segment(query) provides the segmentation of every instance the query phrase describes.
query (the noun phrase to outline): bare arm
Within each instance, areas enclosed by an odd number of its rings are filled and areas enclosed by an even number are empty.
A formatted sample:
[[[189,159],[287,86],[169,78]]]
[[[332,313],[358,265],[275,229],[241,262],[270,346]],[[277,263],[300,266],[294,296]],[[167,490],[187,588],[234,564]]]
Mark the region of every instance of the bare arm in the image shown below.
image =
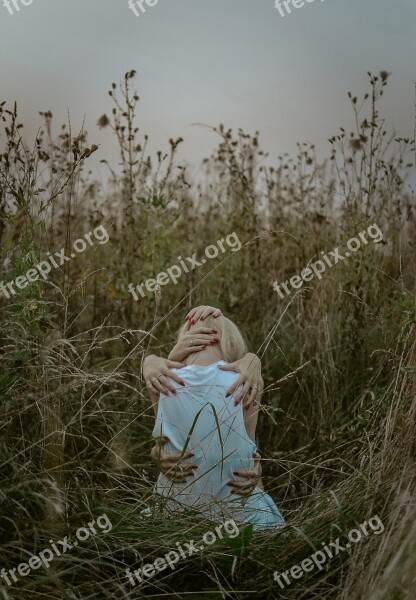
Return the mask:
[[[247,408],[243,408],[244,420],[247,433],[250,438],[255,442],[255,436],[258,419],[259,409],[261,398],[261,393],[258,393],[255,401]]]
[[[145,360],[143,366],[143,373],[155,413],[157,415],[157,408],[160,392],[169,396],[169,393],[176,395],[176,390],[170,379],[184,386],[185,384],[179,375],[173,372],[171,369],[179,369],[185,367],[182,363],[173,361],[152,355],[149,355]]]

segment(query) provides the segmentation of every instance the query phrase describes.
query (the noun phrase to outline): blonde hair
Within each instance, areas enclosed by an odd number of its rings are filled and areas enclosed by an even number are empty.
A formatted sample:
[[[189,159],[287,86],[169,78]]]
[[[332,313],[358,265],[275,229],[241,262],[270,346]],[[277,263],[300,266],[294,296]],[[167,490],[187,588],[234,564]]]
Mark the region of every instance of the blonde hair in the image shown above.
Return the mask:
[[[243,357],[248,351],[247,345],[239,328],[229,319],[223,316],[220,316],[215,318],[210,315],[204,319],[204,321],[198,321],[197,326],[215,329],[218,331],[220,342],[217,346],[226,362],[233,362]],[[188,331],[188,323],[185,323],[180,329],[178,333],[178,340]]]

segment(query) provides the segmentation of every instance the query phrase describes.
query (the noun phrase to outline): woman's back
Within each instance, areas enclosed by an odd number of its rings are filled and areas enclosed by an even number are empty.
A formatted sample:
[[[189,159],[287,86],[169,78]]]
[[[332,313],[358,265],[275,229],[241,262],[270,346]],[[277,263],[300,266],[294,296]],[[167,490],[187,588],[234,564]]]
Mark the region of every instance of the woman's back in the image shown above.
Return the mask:
[[[197,508],[213,518],[219,518],[220,514],[241,521],[246,521],[251,509],[259,513],[256,518],[260,526],[265,521],[270,522],[270,517],[265,519],[261,514],[262,509],[271,514],[271,521],[276,523],[276,517],[283,523],[283,519],[269,496],[257,488],[244,507],[240,496],[230,494],[232,488],[226,484],[233,479],[233,471],[254,469],[253,453],[256,449],[256,445],[247,434],[244,421],[242,405],[234,406],[234,399],[225,397],[227,389],[236,381],[238,376],[235,372],[218,370],[218,364],[226,364],[224,360],[207,366],[191,365],[177,371],[185,383],[185,387],[175,384],[177,395],[160,396],[156,421],[153,433],[153,437],[166,436],[170,441],[165,448],[167,452],[191,452],[195,455],[191,461],[198,465],[194,475],[185,483],[173,483],[161,473],[157,482],[155,492],[169,498],[168,505],[169,510],[183,510],[183,505]],[[273,506],[268,505],[268,498]]]

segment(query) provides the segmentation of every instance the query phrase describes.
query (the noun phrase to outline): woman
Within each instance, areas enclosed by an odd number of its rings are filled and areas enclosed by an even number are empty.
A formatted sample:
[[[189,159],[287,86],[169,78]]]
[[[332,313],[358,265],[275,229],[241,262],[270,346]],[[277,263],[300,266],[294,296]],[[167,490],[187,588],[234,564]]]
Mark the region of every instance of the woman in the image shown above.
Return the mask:
[[[234,372],[234,363],[247,355],[247,347],[240,332],[234,323],[221,315],[203,313],[197,318],[188,315],[188,322],[180,330],[177,343],[169,358],[181,358],[183,363],[158,378],[151,378],[148,384],[156,417],[153,438],[162,439],[168,453],[181,453],[182,458],[193,458],[192,463],[187,463],[183,471],[181,481],[178,477],[171,479],[161,472],[154,491],[165,499],[169,511],[179,511],[194,508],[213,520],[232,518],[237,522],[253,524],[255,529],[272,529],[284,526],[284,519],[269,495],[264,492],[261,481],[249,495],[243,496],[240,491],[248,486],[240,477],[240,471],[254,472],[255,435],[261,391],[255,386],[244,385],[242,390],[237,393],[240,379]],[[204,320],[204,327],[199,326],[198,320]],[[173,380],[167,387],[168,376]],[[166,386],[162,392],[159,386]],[[245,397],[244,408],[241,400]]]

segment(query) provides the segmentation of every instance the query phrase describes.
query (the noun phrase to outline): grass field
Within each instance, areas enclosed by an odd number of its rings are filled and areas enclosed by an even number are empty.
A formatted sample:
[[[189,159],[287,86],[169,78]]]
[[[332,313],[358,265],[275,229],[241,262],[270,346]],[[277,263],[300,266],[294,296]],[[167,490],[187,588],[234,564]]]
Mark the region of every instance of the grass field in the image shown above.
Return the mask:
[[[170,140],[167,149],[150,158],[138,126],[134,71],[130,71],[119,88],[113,83],[110,92],[110,116],[101,115],[97,126],[112,128],[119,147],[121,168],[109,165],[109,185],[103,189],[89,170],[90,153],[105,161],[105,148],[93,146],[85,131],[75,135],[67,124],[57,132],[50,112],[41,113],[43,124],[34,145],[26,147],[16,108],[1,104],[0,208],[1,282],[12,282],[61,249],[69,258],[74,242],[102,225],[110,237],[107,243],[95,243],[28,285],[0,294],[1,398],[0,568],[7,572],[76,530],[105,513],[113,526],[53,559],[48,569],[41,566],[10,582],[0,577],[0,597],[5,599],[214,598],[403,600],[416,597],[415,420],[416,404],[415,201],[411,186],[416,157],[414,140],[392,135],[380,112],[389,74],[369,75],[369,93],[362,99],[349,94],[355,128],[351,133],[341,128],[329,141],[328,160],[318,163],[313,145],[299,144],[297,157],[281,156],[275,162],[262,151],[258,135],[217,126],[218,148],[201,164],[198,183],[178,161],[177,151],[182,139]],[[149,458],[153,413],[141,374],[142,359],[150,352],[167,356],[188,308],[201,304],[217,305],[244,330],[251,349],[262,358],[265,389],[258,429],[265,485],[287,518],[289,527],[275,533],[256,533],[246,527],[237,538],[227,538],[132,587],[125,570],[141,568],[184,542],[200,539],[213,525],[190,513],[174,519],[158,514],[146,518],[140,511],[153,505],[152,488],[157,473]],[[369,244],[282,299],[272,286],[298,274],[312,261],[339,247],[374,223],[383,231],[383,241]],[[178,257],[201,256],[206,247],[234,232],[243,245],[238,252],[227,252],[136,301],[128,290],[129,283],[139,284],[177,263]],[[272,575],[289,569],[377,514],[385,531],[367,536],[324,564],[281,588]]]

